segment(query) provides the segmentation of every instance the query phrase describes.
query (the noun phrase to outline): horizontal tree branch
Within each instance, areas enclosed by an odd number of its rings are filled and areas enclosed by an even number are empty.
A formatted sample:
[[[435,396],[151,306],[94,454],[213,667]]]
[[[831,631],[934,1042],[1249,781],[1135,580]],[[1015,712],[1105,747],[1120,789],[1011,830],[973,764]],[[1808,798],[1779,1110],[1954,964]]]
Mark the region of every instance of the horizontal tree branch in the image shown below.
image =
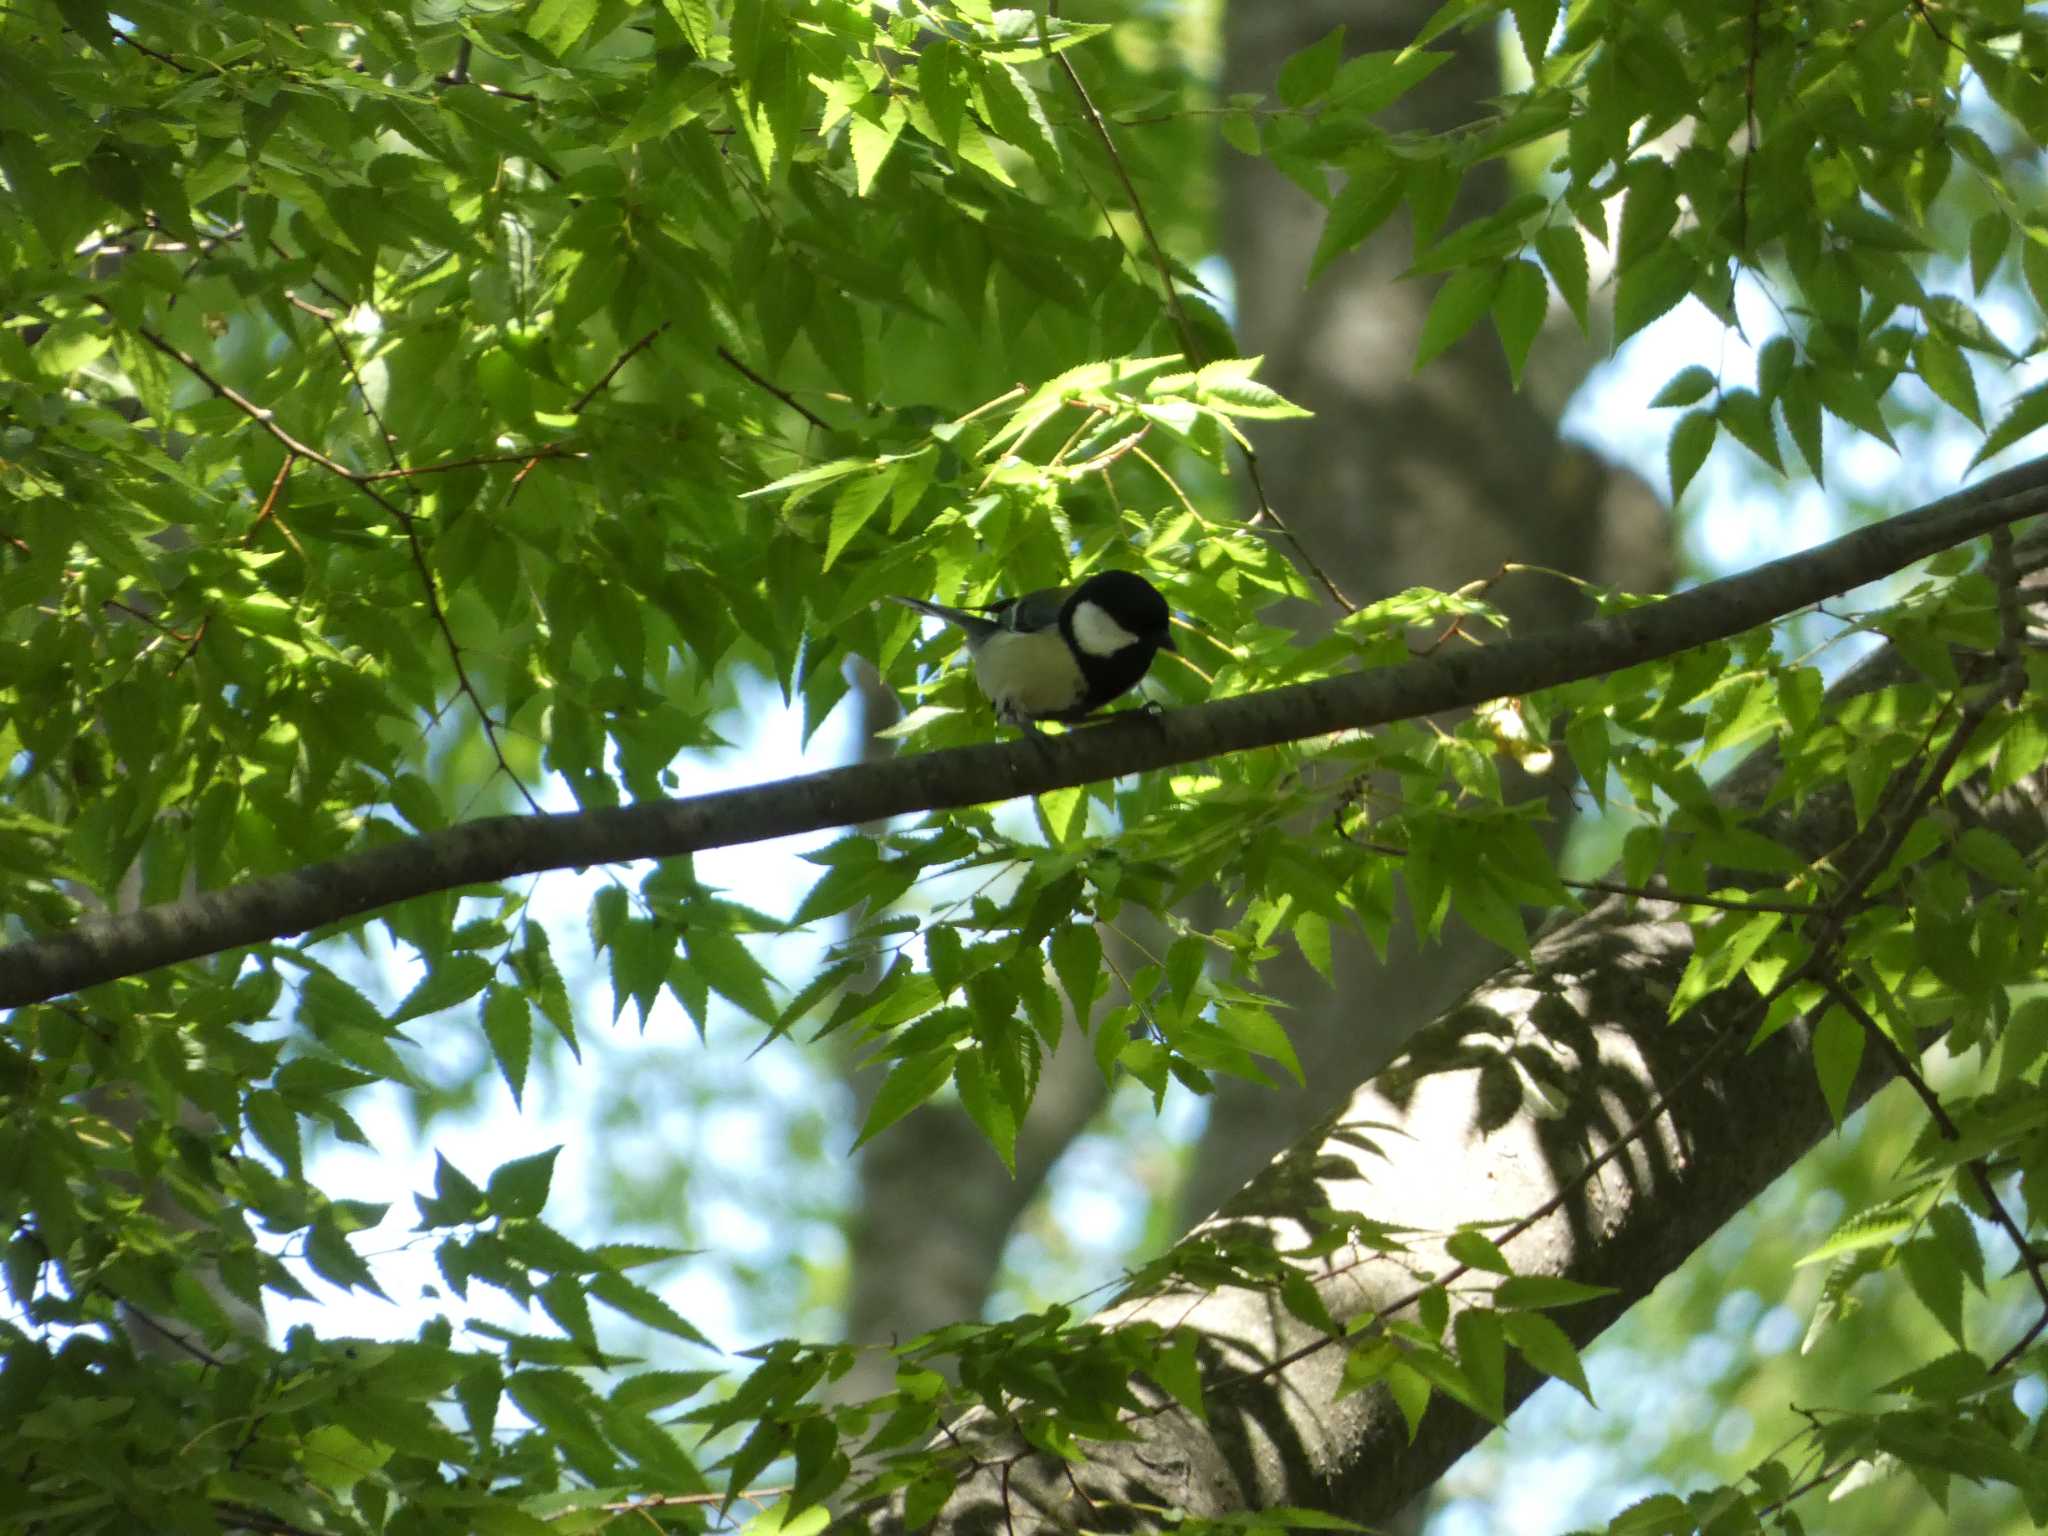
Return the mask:
[[[34,1003],[172,963],[303,933],[421,895],[551,870],[686,854],[804,832],[1035,794],[1256,748],[1430,715],[1604,674],[1736,635],[1891,574],[1920,559],[2048,509],[2048,460],[2034,460],[1954,495],[1814,548],[1636,609],[1505,642],[1150,716],[1139,715],[1045,740],[992,743],[853,765],[736,790],[583,812],[486,818],[322,863],[130,912],[88,917],[68,929],[0,948],[0,1007]]]

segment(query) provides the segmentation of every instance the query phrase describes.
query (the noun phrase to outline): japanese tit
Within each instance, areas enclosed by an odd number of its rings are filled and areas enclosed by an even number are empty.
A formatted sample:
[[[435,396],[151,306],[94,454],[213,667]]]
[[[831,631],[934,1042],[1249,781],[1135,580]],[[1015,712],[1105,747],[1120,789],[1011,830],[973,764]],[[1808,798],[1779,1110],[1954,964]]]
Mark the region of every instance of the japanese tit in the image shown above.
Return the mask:
[[[1000,720],[1034,730],[1037,721],[1078,721],[1136,685],[1146,673],[1158,649],[1177,650],[1169,630],[1169,610],[1161,593],[1142,577],[1124,570],[1107,570],[1073,587],[1043,589],[971,612],[901,595],[893,600],[962,629],[978,686],[994,705]]]

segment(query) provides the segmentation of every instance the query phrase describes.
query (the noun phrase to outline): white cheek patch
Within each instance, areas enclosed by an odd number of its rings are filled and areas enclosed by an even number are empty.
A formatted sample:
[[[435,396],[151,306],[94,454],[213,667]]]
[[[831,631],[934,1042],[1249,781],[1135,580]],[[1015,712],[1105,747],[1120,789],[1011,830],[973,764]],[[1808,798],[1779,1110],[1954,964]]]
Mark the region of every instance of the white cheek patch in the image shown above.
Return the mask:
[[[1056,714],[1077,706],[1087,686],[1057,628],[1025,634],[1005,631],[992,635],[977,648],[973,663],[978,686],[1004,716],[1018,719]]]
[[[1108,612],[1092,601],[1084,600],[1076,605],[1073,615],[1073,630],[1075,642],[1084,653],[1097,657],[1109,657],[1140,643],[1140,638],[1122,626]]]

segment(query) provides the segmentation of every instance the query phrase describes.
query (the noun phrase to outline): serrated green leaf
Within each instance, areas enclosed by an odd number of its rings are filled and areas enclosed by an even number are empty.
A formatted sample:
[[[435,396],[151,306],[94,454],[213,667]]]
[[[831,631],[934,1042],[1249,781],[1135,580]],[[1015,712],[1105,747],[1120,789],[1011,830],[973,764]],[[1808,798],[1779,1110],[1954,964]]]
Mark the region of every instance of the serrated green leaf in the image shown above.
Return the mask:
[[[1459,1263],[1481,1270],[1506,1276],[1512,1274],[1512,1268],[1497,1245],[1482,1232],[1472,1229],[1461,1229],[1450,1236],[1446,1243],[1446,1252]]]
[[[1538,1311],[1519,1311],[1501,1314],[1502,1324],[1507,1340],[1538,1370],[1573,1387],[1591,1405],[1596,1407],[1578,1351],[1561,1328]]]
[[[1375,148],[1357,154],[1345,163],[1347,179],[1331,205],[1309,267],[1308,280],[1314,282],[1334,259],[1363,242],[1385,223],[1400,203],[1406,185],[1400,165],[1385,149]]]
[[[1511,380],[1518,388],[1530,349],[1548,310],[1549,287],[1538,265],[1525,259],[1516,259],[1507,264],[1492,301],[1492,317],[1508,358]]]
[[[1429,1402],[1431,1387],[1427,1378],[1403,1361],[1397,1360],[1387,1366],[1383,1378],[1406,1423],[1410,1444],[1414,1442]]]
[[[1745,389],[1730,389],[1722,392],[1714,411],[1720,426],[1755,457],[1775,471],[1784,472],[1770,410],[1756,393]]]
[[[482,1011],[482,1025],[487,1043],[517,1106],[521,1104],[524,1084],[531,1055],[532,1037],[531,1008],[526,995],[514,988],[494,986],[487,991]]]
[[[1694,364],[1682,368],[1669,379],[1650,403],[1651,408],[1665,408],[1691,405],[1714,391],[1718,382],[1713,372],[1702,365]]]
[[[500,1165],[490,1176],[484,1192],[491,1209],[501,1217],[538,1217],[545,1206],[551,1182],[554,1162],[561,1149],[557,1147]]]
[[[540,0],[527,23],[528,32],[560,57],[579,41],[595,20],[599,0]]]
[[[892,466],[854,480],[843,488],[833,504],[822,569],[829,570],[852,541],[889,499],[895,487],[896,473]]]
[[[1092,922],[1078,921],[1064,925],[1055,931],[1050,942],[1050,955],[1054,972],[1082,1030],[1088,1030],[1093,1003],[1100,989],[1102,952],[1100,939]]]
[[[1452,273],[1435,296],[1422,327],[1415,366],[1417,371],[1460,339],[1488,309],[1503,277],[1503,264],[1489,263],[1478,267],[1463,268]]]
[[[1510,8],[1524,56],[1532,74],[1540,74],[1543,60],[1555,29],[1560,7],[1559,0],[1510,0]]]
[[[878,1090],[854,1145],[858,1148],[900,1118],[931,1098],[951,1077],[955,1068],[956,1050],[949,1044],[904,1058],[891,1069]]]
[[[953,1076],[961,1105],[995,1150],[1013,1178],[1016,1172],[1015,1158],[1018,1123],[1026,1106],[1014,1103],[1005,1095],[996,1073],[992,1072],[980,1047],[953,1052]]]
[[[1312,45],[1293,54],[1282,66],[1275,85],[1283,102],[1294,108],[1304,107],[1327,91],[1336,74],[1342,56],[1345,27],[1338,26]]]
[[[1821,1098],[1827,1099],[1827,1112],[1835,1117],[1835,1124],[1841,1124],[1841,1117],[1849,1111],[1849,1089],[1855,1082],[1855,1071],[1864,1064],[1864,1027],[1837,1008],[1829,1008],[1812,1034],[1812,1067],[1821,1080]]]
[[[1695,260],[1678,240],[1668,239],[1654,246],[1643,258],[1619,271],[1614,309],[1615,341],[1617,345],[1669,311],[1689,295],[1699,272]]]
[[[2030,389],[2016,399],[2005,411],[1971,460],[1971,469],[2048,424],[2048,383]]]
[[[1998,267],[2010,242],[2013,227],[2011,217],[2003,211],[1994,209],[1981,215],[1972,225],[1969,241],[1969,256],[1973,290],[1981,295]]]
[[[708,1347],[712,1344],[696,1327],[653,1292],[612,1269],[589,1276],[585,1286],[590,1297],[658,1332]]]
[[[708,925],[687,929],[682,936],[687,965],[713,990],[760,1021],[774,1023],[779,1013],[767,986],[766,971],[733,932]]]
[[[456,954],[441,959],[411,991],[392,1015],[389,1022],[395,1025],[457,1006],[477,994],[491,978],[494,968],[489,960],[475,954]]]
[[[1589,326],[1589,266],[1582,235],[1576,226],[1569,224],[1550,224],[1539,230],[1535,240],[1537,252],[1552,280],[1583,331]]]
[[[892,99],[884,107],[874,112],[855,111],[848,120],[848,138],[856,169],[856,190],[859,196],[867,197],[881,168],[908,121],[908,113],[901,101]]]
[[[1711,411],[1697,409],[1688,412],[1675,426],[1667,447],[1667,459],[1673,503],[1677,502],[1706,459],[1719,428],[1718,418]]]
[[[1588,1284],[1557,1276],[1520,1275],[1505,1280],[1494,1289],[1494,1305],[1499,1309],[1545,1309],[1576,1304],[1614,1294],[1612,1288]]]

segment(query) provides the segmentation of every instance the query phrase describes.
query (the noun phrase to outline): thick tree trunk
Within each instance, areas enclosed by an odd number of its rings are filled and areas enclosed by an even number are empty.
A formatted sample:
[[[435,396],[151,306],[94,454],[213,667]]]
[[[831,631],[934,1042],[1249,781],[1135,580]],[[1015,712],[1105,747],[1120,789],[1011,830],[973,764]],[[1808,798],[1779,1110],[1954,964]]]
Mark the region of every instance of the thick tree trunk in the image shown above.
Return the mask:
[[[1557,437],[1555,415],[1593,355],[1560,339],[1542,401],[1514,390],[1501,349],[1485,324],[1417,375],[1416,344],[1436,283],[1401,278],[1413,255],[1413,230],[1403,213],[1307,285],[1325,210],[1267,162],[1225,151],[1223,240],[1234,283],[1242,348],[1266,358],[1261,376],[1316,416],[1259,434],[1262,481],[1286,524],[1352,601],[1364,603],[1416,585],[1453,590],[1517,561],[1636,591],[1662,591],[1671,577],[1669,523],[1660,499],[1635,475],[1607,466]],[[1295,957],[1271,964],[1260,985],[1286,1002],[1288,1028],[1305,1070],[1305,1084],[1275,1091],[1236,1080],[1220,1084],[1182,1205],[1189,1219],[1204,1215],[1310,1120],[1334,1107],[1363,1064],[1383,1062],[1409,1033],[1472,985],[1492,964],[1489,946],[1456,925],[1426,949],[1398,930],[1386,963],[1362,948],[1338,957],[1333,989]],[[1231,4],[1226,16],[1224,93],[1270,92],[1287,57],[1344,25],[1348,52],[1402,48],[1438,8],[1436,0],[1400,0],[1364,8],[1347,0]],[[1437,42],[1453,59],[1387,116],[1389,128],[1440,131],[1468,121],[1500,87],[1498,47],[1491,31],[1466,31]],[[1581,616],[1580,597],[1563,582],[1522,576],[1490,593],[1525,630]],[[1498,162],[1467,177],[1447,228],[1483,214],[1504,200],[1506,171]]]
[[[1347,1243],[1319,1264],[1315,1289],[1338,1326],[1374,1315],[1410,1316],[1419,1275],[1445,1279],[1457,1266],[1442,1244],[1461,1224],[1487,1224],[1519,1274],[1558,1276],[1613,1289],[1611,1296],[1550,1314],[1581,1345],[1622,1314],[1831,1127],[1800,1022],[1750,1050],[1763,1007],[1746,982],[1725,988],[1672,1022],[1667,1009],[1692,950],[1689,930],[1658,904],[1612,899],[1538,941],[1530,963],[1504,969],[1421,1032],[1393,1066],[1355,1090],[1339,1112],[1294,1143],[1187,1240],[1227,1239],[1285,1253],[1351,1216],[1416,1232],[1405,1254]],[[1291,1504],[1374,1524],[1398,1512],[1487,1431],[1482,1419],[1436,1394],[1413,1440],[1398,1406],[1381,1387],[1340,1397],[1345,1343],[1303,1322],[1266,1290],[1169,1285],[1122,1301],[1098,1321],[1192,1329],[1199,1338],[1206,1416],[1198,1419],[1140,1381],[1133,1384],[1157,1410],[1132,1418],[1134,1441],[1091,1444],[1083,1467],[1045,1459],[985,1421],[954,1426],[953,1436],[973,1447],[977,1463],[930,1531],[1029,1534],[1090,1525],[1152,1529],[1131,1507],[1178,1508],[1198,1518]],[[1967,784],[1944,798],[1944,811],[1962,821],[1986,820],[2027,857],[2048,845],[2048,774],[2040,773],[1988,804]],[[1846,788],[1777,810],[1765,830],[1810,858],[1843,847],[1855,830]],[[1755,815],[1775,783],[1774,761],[1764,753],[1731,779],[1722,797]],[[1835,690],[1835,699],[1898,679],[1904,668],[1883,652]],[[1859,1104],[1891,1071],[1872,1050],[1850,1097]],[[1510,1370],[1507,1403],[1516,1404],[1535,1383]]]

